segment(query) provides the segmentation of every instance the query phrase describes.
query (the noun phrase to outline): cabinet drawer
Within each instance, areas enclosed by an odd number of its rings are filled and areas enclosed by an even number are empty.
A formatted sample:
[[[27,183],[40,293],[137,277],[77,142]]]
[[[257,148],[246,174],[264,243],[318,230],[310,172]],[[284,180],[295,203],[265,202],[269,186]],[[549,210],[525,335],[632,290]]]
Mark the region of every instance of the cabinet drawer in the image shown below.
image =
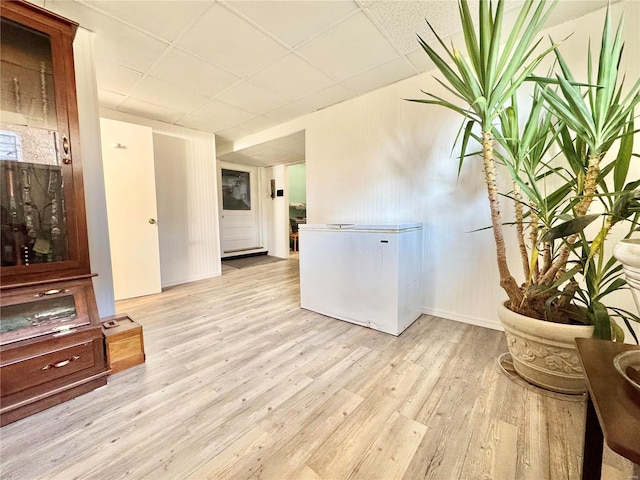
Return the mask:
[[[96,366],[96,358],[94,344],[95,340],[72,345],[18,362],[5,365],[0,368],[0,377],[2,396],[5,397],[14,393]]]

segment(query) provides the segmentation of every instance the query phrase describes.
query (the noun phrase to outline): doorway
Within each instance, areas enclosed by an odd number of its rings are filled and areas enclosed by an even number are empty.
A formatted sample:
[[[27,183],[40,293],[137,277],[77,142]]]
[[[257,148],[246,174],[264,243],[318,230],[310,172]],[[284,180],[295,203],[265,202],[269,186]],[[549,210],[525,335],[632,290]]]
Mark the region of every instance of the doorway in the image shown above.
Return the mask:
[[[221,215],[220,221],[221,251],[222,258],[255,252],[263,249],[260,215],[260,199],[258,187],[260,180],[259,168],[251,166],[220,162],[219,174]]]
[[[289,198],[288,211],[290,234],[289,248],[291,253],[296,254],[299,250],[299,245],[298,226],[307,222],[306,187],[306,163],[298,163],[300,164],[289,165],[287,169]]]

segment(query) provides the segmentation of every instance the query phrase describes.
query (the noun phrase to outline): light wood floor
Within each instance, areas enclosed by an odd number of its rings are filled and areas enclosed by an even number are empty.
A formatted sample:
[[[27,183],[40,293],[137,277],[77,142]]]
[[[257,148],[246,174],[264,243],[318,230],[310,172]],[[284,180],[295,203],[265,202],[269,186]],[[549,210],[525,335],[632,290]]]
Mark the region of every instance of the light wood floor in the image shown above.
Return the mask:
[[[108,386],[1,429],[1,479],[75,478],[224,479],[579,479],[585,397],[551,394],[509,378],[500,369],[495,358],[506,349],[502,333],[424,315],[398,338],[299,309],[298,264],[295,259],[239,270],[227,270],[222,277],[171,288],[161,294],[120,302],[117,307],[143,325],[148,362],[110,377]],[[632,464],[607,450],[603,479],[632,479]]]

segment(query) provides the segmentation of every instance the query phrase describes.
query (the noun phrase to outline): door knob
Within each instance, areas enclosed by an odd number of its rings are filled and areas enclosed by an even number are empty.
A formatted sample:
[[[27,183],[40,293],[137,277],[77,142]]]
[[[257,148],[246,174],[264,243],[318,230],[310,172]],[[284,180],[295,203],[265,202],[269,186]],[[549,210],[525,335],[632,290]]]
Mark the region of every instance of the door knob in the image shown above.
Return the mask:
[[[148,221],[150,225],[151,224],[153,225],[157,223],[157,222],[154,218],[150,218]]]

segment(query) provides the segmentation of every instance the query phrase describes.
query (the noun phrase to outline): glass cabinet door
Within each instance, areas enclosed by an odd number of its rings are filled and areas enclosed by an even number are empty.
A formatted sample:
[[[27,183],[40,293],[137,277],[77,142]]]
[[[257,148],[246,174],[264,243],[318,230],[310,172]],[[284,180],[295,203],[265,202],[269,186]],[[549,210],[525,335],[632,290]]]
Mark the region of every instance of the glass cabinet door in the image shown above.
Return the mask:
[[[0,300],[0,345],[48,334],[63,335],[74,332],[76,328],[91,324],[89,301],[92,294],[89,281],[82,281],[60,282],[53,288],[49,286],[36,286],[15,290],[2,296]]]
[[[49,36],[16,23],[2,17],[0,37],[0,175],[1,243],[0,258],[2,267],[69,261],[67,222],[65,211],[65,179],[62,166],[70,162],[67,129],[64,118],[56,101],[56,90],[51,40]]]

